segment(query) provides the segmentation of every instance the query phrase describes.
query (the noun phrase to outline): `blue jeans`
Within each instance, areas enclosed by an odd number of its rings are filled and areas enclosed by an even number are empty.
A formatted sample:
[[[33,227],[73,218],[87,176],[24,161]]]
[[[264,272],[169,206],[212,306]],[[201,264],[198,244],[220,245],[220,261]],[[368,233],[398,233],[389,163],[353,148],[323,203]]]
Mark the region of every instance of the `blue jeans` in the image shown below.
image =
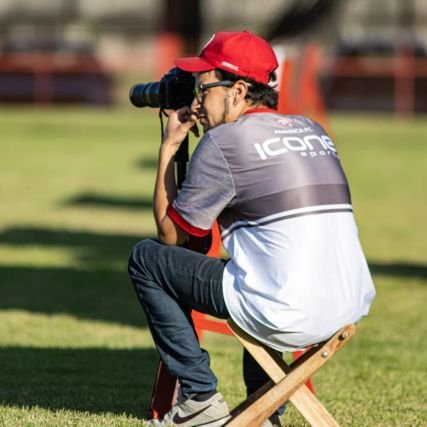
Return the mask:
[[[222,290],[222,279],[226,261],[209,257],[181,247],[164,245],[154,240],[145,240],[138,243],[131,252],[129,262],[129,274],[142,307],[145,312],[150,330],[161,359],[171,373],[179,378],[182,392],[185,396],[190,397],[195,394],[209,392],[216,389],[217,379],[210,367],[210,361],[208,353],[200,347],[190,314],[192,309],[220,318],[225,319],[229,317]],[[247,353],[244,358],[244,374],[246,386],[250,394],[270,379],[254,360]]]

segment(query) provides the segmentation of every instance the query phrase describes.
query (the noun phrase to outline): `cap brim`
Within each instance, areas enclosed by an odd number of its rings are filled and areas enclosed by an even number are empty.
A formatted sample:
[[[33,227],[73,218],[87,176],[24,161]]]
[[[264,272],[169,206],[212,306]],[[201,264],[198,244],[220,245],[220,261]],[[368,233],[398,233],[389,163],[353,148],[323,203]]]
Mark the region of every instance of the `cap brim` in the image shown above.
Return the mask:
[[[198,72],[204,72],[212,70],[216,68],[215,66],[205,61],[199,57],[189,57],[185,58],[179,58],[175,60],[175,65],[180,69],[184,71],[197,73]]]

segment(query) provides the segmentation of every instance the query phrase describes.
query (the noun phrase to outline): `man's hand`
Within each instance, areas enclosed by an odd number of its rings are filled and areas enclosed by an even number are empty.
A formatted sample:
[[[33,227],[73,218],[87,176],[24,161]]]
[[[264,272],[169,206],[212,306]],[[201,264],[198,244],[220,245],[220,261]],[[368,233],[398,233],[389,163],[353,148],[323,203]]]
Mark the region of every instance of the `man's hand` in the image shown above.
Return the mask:
[[[170,113],[164,134],[162,144],[168,146],[172,151],[174,155],[176,152],[190,130],[197,138],[200,135],[196,124],[197,118],[196,114],[192,111],[190,107],[184,107],[176,111]]]
[[[174,172],[174,157],[176,153],[189,131],[193,132],[198,138],[199,134],[198,129],[196,124],[197,116],[189,107],[184,107],[176,111],[170,113],[160,149],[158,168],[153,201],[154,213],[154,217],[156,222],[158,238],[161,242],[166,244],[175,245],[184,243],[188,236],[186,232],[173,222],[166,213],[168,205],[172,203],[177,194],[177,190]]]

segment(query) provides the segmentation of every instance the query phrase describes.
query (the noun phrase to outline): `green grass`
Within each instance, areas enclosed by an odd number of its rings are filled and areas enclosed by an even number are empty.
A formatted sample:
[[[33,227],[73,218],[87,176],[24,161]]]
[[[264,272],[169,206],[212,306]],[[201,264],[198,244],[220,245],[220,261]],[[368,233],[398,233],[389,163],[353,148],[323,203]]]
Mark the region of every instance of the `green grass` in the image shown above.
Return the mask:
[[[156,354],[144,319],[126,274],[127,255],[134,243],[155,233],[151,212],[151,195],[154,179],[159,129],[155,113],[124,107],[116,109],[13,109],[2,107],[0,113],[0,426],[124,426],[141,425],[150,395],[156,363]],[[427,424],[426,391],[426,325],[427,257],[426,252],[427,184],[427,124],[424,118],[400,123],[387,116],[333,116],[332,127],[341,157],[349,178],[361,239],[374,275],[378,294],[370,315],[360,323],[356,337],[316,375],[314,381],[319,397],[343,426],[421,426]],[[240,370],[241,348],[232,338],[206,333],[203,343],[211,354],[213,368],[220,378],[220,389],[232,407],[239,402],[244,394]],[[291,406],[283,418],[285,425],[306,425]]]

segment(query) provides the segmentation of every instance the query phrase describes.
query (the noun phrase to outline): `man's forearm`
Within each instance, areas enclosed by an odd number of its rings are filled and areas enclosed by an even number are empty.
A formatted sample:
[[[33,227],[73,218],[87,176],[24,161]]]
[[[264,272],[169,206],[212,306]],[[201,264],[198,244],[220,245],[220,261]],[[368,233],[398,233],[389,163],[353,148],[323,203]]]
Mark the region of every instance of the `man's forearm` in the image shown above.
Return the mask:
[[[153,203],[154,211],[154,216],[156,223],[159,240],[163,243],[173,245],[184,243],[188,236],[187,233],[174,223],[166,214],[168,205],[172,203],[177,194],[177,187],[175,179],[174,166],[174,156],[190,129],[194,127],[196,122],[196,116],[191,111],[189,107],[184,107],[176,112],[170,113],[163,140],[160,148],[158,168],[155,186]]]
[[[173,201],[176,196],[177,192],[174,169],[174,150],[169,146],[163,143],[160,148],[159,155],[157,175],[155,185],[153,202],[154,216],[159,237],[167,233],[168,230],[164,230],[165,226],[164,221],[168,205]]]
[[[177,194],[177,188],[174,169],[174,156],[176,151],[173,147],[162,144],[159,154],[158,168],[155,186],[153,203],[155,223],[156,221],[158,239],[163,243],[170,245],[174,245],[183,244],[188,237],[186,233],[170,219],[167,213],[167,206],[172,203]]]

